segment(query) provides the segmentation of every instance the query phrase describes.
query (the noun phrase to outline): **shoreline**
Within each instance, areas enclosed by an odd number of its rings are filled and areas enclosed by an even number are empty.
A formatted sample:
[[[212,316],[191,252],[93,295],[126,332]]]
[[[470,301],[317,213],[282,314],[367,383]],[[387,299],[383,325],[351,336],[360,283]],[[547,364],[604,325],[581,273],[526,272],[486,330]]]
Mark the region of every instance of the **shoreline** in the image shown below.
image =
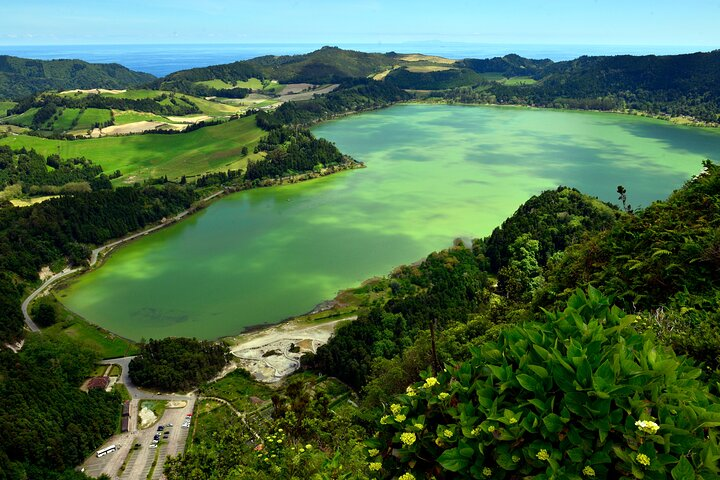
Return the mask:
[[[87,267],[66,267],[62,271],[55,273],[29,293],[23,300],[21,306],[26,330],[37,333],[42,333],[42,329],[35,324],[30,314],[30,306],[33,301],[42,296],[50,294],[54,288],[67,285],[67,281],[101,267],[117,247],[124,245],[154,232],[175,224],[207,207],[213,202],[228,195],[257,188],[264,188],[302,182],[342,172],[367,167],[363,163],[346,156],[346,163],[327,167],[319,172],[310,172],[282,177],[266,179],[250,182],[245,182],[241,185],[225,187],[199,200],[189,208],[168,219],[164,219],[159,223],[154,224],[140,231],[135,232],[100,246],[92,250]],[[63,302],[59,301],[62,308],[83,319],[89,324],[109,332],[119,337],[124,337],[84,318],[84,317],[69,309]],[[257,325],[260,330],[290,321],[296,317],[291,317],[274,324]],[[222,340],[229,337],[221,337],[215,340]]]
[[[77,275],[65,275],[62,282],[41,285],[39,293],[49,294],[55,288],[66,286],[68,281],[101,266],[117,247],[187,218],[208,206],[213,201],[230,194],[251,189],[286,185],[314,179],[348,170],[359,168],[366,168],[366,164],[347,157],[347,163],[326,168],[321,172],[308,172],[301,174],[255,181],[226,187],[198,201],[197,204],[166,221],[107,244],[93,250],[89,269],[74,269],[72,273]],[[714,128],[704,124],[678,124],[669,119],[637,111],[611,111],[564,109],[526,105],[452,102],[441,99],[434,101],[415,99],[372,108],[357,112],[347,112],[314,122],[313,126],[351,116],[360,113],[366,113],[399,105],[446,105],[492,107],[507,107],[552,110],[562,112],[579,112],[612,113],[650,118],[667,121],[680,126],[698,126],[706,128]],[[341,307],[337,300],[342,293],[354,289],[350,287],[339,291],[335,298],[321,302],[308,312],[285,318],[274,322],[244,327],[238,334],[216,338],[216,340],[226,342],[240,341],[239,346],[244,342],[242,338],[265,334],[276,330],[286,325],[293,325],[302,329],[321,325],[328,322],[333,323],[337,315],[327,316],[325,321],[319,319],[301,326],[300,318]],[[78,315],[90,324],[114,334],[100,325],[95,324]],[[71,310],[60,301],[63,308],[71,312]]]
[[[586,112],[623,115],[648,118],[664,121],[676,126],[682,126],[712,129],[720,129],[720,122],[716,123],[701,121],[694,118],[685,116],[675,117],[665,114],[654,114],[640,110],[634,110],[630,109],[622,110],[577,109],[549,107],[535,105],[513,104],[485,103],[472,103],[458,102],[444,99],[438,98],[415,99],[402,102],[398,102],[392,105],[434,105],[495,107],[504,108],[508,107],[515,108],[524,108],[536,110],[548,110],[560,112],[572,112],[581,113]]]

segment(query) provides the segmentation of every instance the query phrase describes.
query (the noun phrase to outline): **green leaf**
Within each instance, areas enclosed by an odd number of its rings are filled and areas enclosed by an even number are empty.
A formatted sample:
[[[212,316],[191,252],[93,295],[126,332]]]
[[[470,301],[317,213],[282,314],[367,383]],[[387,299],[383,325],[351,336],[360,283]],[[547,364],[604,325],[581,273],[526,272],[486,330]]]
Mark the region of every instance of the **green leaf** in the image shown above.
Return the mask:
[[[437,460],[440,465],[447,470],[454,472],[458,472],[468,467],[470,460],[461,454],[457,448],[453,448],[444,451]]]
[[[553,433],[557,433],[561,431],[564,427],[564,423],[559,415],[552,413],[543,418],[543,422],[549,432]]]
[[[537,392],[542,391],[542,387],[538,381],[533,377],[526,374],[519,374],[516,378],[520,384],[523,388],[532,392]]]
[[[685,457],[681,457],[681,458],[676,467],[672,469],[671,474],[674,480],[694,480],[696,477],[693,467],[690,463]]]

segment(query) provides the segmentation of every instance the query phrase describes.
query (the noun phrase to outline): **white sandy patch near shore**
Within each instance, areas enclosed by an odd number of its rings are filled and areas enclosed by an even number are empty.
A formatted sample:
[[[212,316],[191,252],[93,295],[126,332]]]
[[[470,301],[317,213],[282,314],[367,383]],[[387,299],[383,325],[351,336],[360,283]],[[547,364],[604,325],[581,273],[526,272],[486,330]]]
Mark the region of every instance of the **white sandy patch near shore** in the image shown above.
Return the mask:
[[[326,343],[333,334],[337,325],[343,322],[355,320],[356,316],[346,318],[314,325],[309,325],[293,320],[260,331],[244,334],[236,338],[237,342],[231,349],[231,353],[236,357],[236,363],[241,367],[249,371],[257,380],[268,383],[277,382],[300,367],[300,358],[304,353],[316,351],[318,347]],[[293,345],[297,347],[295,352],[290,351]],[[264,357],[269,351],[274,353]]]
[[[139,412],[140,424],[140,429],[145,429],[152,425],[157,421],[157,417],[154,412],[146,407],[142,407]]]

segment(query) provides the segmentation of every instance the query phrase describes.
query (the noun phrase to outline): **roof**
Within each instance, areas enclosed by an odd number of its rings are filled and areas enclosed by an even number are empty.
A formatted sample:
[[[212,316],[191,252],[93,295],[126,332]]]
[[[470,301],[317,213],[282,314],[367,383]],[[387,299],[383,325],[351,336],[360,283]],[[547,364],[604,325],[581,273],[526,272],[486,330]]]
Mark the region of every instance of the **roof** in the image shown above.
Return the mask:
[[[93,377],[89,380],[87,385],[88,389],[93,389],[98,388],[105,389],[109,384],[110,379],[106,375],[101,377]]]

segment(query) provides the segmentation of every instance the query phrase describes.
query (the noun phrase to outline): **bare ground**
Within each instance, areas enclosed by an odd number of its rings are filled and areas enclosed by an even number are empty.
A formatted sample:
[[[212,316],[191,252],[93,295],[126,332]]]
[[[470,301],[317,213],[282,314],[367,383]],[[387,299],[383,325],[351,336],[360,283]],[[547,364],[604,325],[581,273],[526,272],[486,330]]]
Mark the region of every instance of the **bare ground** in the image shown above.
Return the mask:
[[[235,364],[249,371],[257,380],[268,383],[276,382],[298,369],[300,365],[300,358],[304,353],[316,351],[318,347],[326,343],[334,332],[337,325],[343,322],[355,320],[357,316],[353,316],[333,321],[309,325],[293,320],[256,332],[247,333],[235,338],[235,343],[231,348],[231,353],[236,357]],[[289,351],[294,346],[299,350],[295,352]]]

